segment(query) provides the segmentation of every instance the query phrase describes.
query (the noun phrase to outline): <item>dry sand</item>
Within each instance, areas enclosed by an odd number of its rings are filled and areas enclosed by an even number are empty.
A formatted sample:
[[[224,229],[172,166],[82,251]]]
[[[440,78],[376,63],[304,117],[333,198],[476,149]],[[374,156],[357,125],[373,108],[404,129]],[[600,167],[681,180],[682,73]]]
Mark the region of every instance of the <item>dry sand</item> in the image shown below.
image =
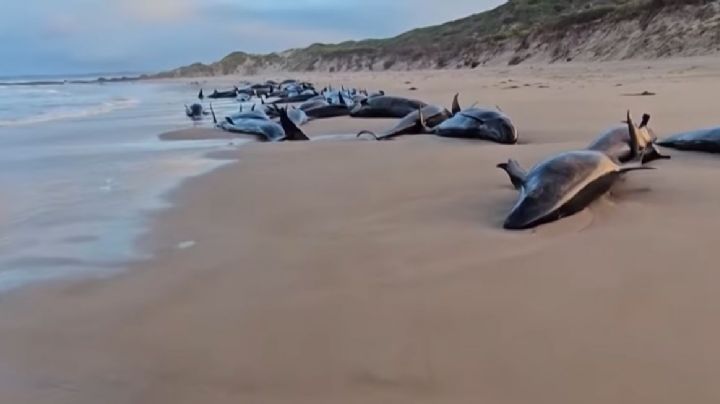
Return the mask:
[[[157,257],[114,278],[32,288],[3,297],[0,319],[0,403],[44,404],[351,403],[717,403],[720,399],[720,322],[720,266],[716,261],[720,160],[715,156],[670,151],[674,160],[657,162],[658,170],[632,174],[609,195],[576,216],[527,232],[505,232],[500,227],[517,194],[494,164],[513,156],[527,167],[552,153],[584,146],[603,129],[622,120],[626,108],[652,114],[652,125],[659,134],[720,123],[717,108],[720,75],[713,60],[655,65],[546,66],[497,72],[429,72],[333,75],[324,79],[406,94],[434,102],[446,102],[459,89],[464,103],[498,104],[516,121],[523,144],[512,146],[412,135],[392,142],[338,141],[251,145],[234,152],[239,161],[188,183],[172,196],[178,206],[156,216],[154,230],[142,244]],[[391,122],[342,119],[314,122],[304,127],[308,134],[350,133],[368,127],[378,129]],[[620,94],[646,91],[658,93],[652,97],[627,97]],[[420,89],[409,93],[405,80]]]

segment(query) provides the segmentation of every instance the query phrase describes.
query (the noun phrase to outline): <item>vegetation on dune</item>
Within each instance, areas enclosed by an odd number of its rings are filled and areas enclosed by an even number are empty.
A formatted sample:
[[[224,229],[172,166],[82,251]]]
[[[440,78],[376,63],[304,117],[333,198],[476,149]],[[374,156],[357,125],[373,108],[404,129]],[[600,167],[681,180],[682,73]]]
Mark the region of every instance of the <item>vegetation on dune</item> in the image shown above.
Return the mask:
[[[624,22],[636,22],[644,30],[661,13],[668,15],[688,7],[698,10],[690,17],[701,19],[708,24],[705,30],[720,27],[713,23],[720,14],[717,0],[510,0],[495,9],[439,25],[415,29],[392,38],[351,41],[335,44],[314,44],[306,48],[290,50],[280,54],[254,55],[236,51],[217,62],[209,65],[195,64],[164,73],[161,76],[195,76],[253,72],[268,68],[297,71],[327,70],[332,71],[423,67],[427,68],[466,67],[473,68],[488,61],[503,60],[509,64],[518,64],[531,57],[540,49],[549,54],[551,61],[570,59],[572,41],[602,30],[609,30]],[[622,45],[618,39],[608,39],[611,43],[601,43],[592,50],[594,57],[602,57]],[[652,33],[657,40],[659,48],[665,47],[662,29],[656,29]],[[676,44],[672,49],[657,50],[658,56],[682,50],[683,44]]]

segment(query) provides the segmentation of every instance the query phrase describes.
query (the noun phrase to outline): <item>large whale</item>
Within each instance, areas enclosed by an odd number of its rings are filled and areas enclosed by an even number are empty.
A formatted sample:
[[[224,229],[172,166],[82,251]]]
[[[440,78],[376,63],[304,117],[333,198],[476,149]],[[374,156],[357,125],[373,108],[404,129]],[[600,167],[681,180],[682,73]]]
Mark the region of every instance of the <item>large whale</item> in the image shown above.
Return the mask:
[[[238,88],[236,86],[233,90],[223,91],[218,91],[216,88],[210,96],[209,94],[208,98],[214,99],[225,98],[234,98],[237,96],[238,92]]]
[[[299,109],[303,110],[310,119],[318,119],[343,116],[347,116],[350,112],[350,110],[346,104],[344,97],[340,93],[338,103],[330,103],[325,97],[319,96],[313,98],[300,105]]]
[[[357,137],[366,134],[373,136],[377,140],[389,140],[402,135],[409,134],[421,134],[432,133],[433,129],[459,111],[458,100],[458,93],[453,98],[453,112],[449,111],[445,108],[434,105],[427,105],[408,114],[397,122],[393,127],[378,135],[371,131],[365,130],[358,133]]]
[[[413,112],[426,106],[424,102],[405,98],[390,96],[379,95],[362,99],[359,103],[354,106],[350,113],[351,117],[370,118],[402,118]]]
[[[518,140],[517,130],[509,117],[497,109],[472,107],[458,112],[437,126],[433,131],[437,136],[460,138],[467,138],[489,140],[500,143],[507,144],[515,144]]]
[[[628,125],[631,136],[636,139],[633,142],[632,158],[636,162],[621,164],[603,152],[592,150],[581,150],[565,152],[549,158],[535,166],[526,174],[514,160],[497,165],[508,172],[513,182],[520,191],[520,196],[502,226],[507,229],[516,230],[527,229],[577,213],[599,197],[607,192],[621,175],[629,171],[653,168],[642,165],[640,152],[637,146],[638,130],[634,125],[628,111]]]
[[[224,121],[216,125],[220,128],[229,132],[256,136],[260,141],[269,141],[273,142],[282,141],[309,140],[305,134],[298,128],[288,116],[287,109],[279,109],[279,114],[280,122],[278,123],[269,118],[267,114],[261,109],[256,109],[227,116]]]

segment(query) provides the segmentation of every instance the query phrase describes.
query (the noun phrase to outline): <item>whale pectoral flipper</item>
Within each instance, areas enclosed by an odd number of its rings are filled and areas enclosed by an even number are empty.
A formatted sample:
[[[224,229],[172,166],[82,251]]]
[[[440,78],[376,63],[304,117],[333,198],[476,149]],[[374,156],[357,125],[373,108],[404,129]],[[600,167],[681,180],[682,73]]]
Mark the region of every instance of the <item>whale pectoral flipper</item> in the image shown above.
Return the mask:
[[[217,125],[217,121],[215,113],[211,102],[210,104],[209,104],[213,119],[214,124]]]

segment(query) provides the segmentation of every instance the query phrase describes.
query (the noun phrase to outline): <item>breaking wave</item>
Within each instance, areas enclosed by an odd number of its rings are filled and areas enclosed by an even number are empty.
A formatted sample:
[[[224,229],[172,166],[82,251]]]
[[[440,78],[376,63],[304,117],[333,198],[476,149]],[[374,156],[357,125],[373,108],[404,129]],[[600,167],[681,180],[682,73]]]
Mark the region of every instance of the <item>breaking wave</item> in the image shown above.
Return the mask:
[[[118,98],[92,105],[63,107],[52,108],[38,113],[34,115],[28,116],[0,119],[0,127],[8,127],[26,125],[68,119],[80,118],[104,114],[114,111],[133,107],[139,104],[139,100],[130,98]]]

